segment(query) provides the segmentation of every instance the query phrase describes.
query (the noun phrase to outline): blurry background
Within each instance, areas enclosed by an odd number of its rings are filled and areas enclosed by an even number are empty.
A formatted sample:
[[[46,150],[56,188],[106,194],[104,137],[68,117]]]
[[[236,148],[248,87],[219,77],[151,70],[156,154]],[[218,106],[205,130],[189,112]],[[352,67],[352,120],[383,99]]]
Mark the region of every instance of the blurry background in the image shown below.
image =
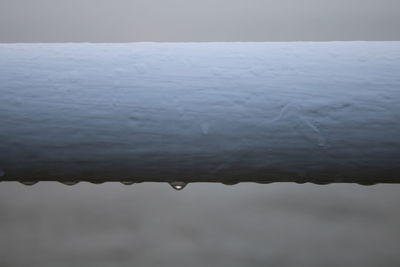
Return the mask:
[[[148,41],[264,41],[329,40],[400,40],[400,0],[394,0],[197,0],[0,0],[0,42],[125,42]]]
[[[367,187],[358,185],[301,185],[284,183],[267,185],[245,184],[230,186],[215,184],[193,184],[178,192],[165,184],[150,183],[126,186],[114,182],[97,185],[83,183],[70,187],[57,183],[43,182],[30,187],[11,182],[1,182],[0,187],[0,267],[23,266],[195,266],[400,266],[400,185],[379,185]],[[308,40],[318,41],[331,40],[400,40],[400,0],[283,0],[279,1],[263,0],[36,0],[0,0],[0,42],[119,42],[142,41],[285,41]]]
[[[57,183],[43,182],[31,187],[4,181],[0,186],[0,266],[66,266],[165,266],[169,267],[182,266],[198,267],[209,266],[377,266],[400,266],[400,212],[398,207],[400,200],[400,186],[380,185],[368,187],[357,185],[319,185],[275,184],[267,185],[243,184],[232,186],[205,184],[190,184],[182,191],[175,191],[168,184],[147,183],[130,186],[113,183],[98,185],[83,183],[70,187]]]

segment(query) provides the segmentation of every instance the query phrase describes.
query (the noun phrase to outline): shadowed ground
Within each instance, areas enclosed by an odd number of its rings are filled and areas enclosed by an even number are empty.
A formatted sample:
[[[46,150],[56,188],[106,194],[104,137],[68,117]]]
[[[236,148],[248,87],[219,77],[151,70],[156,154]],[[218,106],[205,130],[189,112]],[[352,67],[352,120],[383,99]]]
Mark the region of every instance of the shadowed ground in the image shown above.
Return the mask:
[[[182,191],[176,191],[167,185],[150,183],[128,186],[112,183],[97,185],[82,183],[71,187],[51,182],[44,182],[30,187],[11,182],[2,182],[0,186],[0,267],[31,266],[184,266],[400,266],[400,232],[399,185],[380,185],[369,187],[357,185],[335,185],[321,186],[315,185],[277,184],[267,185],[245,184],[230,186],[206,184],[190,184]]]

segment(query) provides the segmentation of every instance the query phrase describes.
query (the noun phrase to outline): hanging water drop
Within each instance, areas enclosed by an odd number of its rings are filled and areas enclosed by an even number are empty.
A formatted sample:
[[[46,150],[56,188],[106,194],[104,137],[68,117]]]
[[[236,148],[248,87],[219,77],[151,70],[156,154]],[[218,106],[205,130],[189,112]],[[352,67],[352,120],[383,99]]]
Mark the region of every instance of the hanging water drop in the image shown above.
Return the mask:
[[[37,181],[20,181],[20,183],[28,186],[31,186],[39,182]]]
[[[135,183],[136,182],[130,181],[121,181],[122,184],[127,185],[131,185]]]
[[[101,184],[105,182],[101,180],[92,180],[88,182],[91,182],[89,183],[96,184]]]
[[[76,184],[80,181],[62,181],[61,183],[65,184],[66,185],[71,186]]]
[[[188,183],[182,182],[172,182],[168,183],[176,190],[178,190],[178,191],[183,189],[187,184]]]
[[[364,181],[362,182],[358,182],[359,185],[367,186],[376,185],[376,182],[370,181]]]
[[[236,182],[230,181],[221,182],[225,185],[229,185],[227,186],[234,185],[238,184],[238,182]]]

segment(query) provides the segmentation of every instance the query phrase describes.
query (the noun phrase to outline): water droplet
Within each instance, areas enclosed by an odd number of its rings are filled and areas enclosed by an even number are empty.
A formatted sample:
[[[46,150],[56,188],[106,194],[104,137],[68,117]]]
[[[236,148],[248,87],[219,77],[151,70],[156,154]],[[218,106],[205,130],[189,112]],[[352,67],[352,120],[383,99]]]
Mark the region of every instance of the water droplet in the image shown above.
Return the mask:
[[[121,181],[122,184],[127,185],[131,185],[135,183],[136,182],[130,181]]]
[[[31,186],[39,182],[37,181],[20,181],[20,183],[28,186]]]
[[[176,190],[182,190],[187,184],[188,183],[182,182],[170,182],[169,184]]]
[[[60,182],[66,185],[71,186],[76,184],[80,181],[62,181]]]
[[[235,185],[239,183],[237,182],[232,182],[234,181],[230,182],[226,181],[227,182],[221,182],[225,185],[229,185],[230,186],[231,185]]]
[[[98,180],[92,180],[94,181],[89,181],[90,183],[95,184],[100,184],[104,183],[104,181]]]
[[[376,185],[376,182],[368,181],[363,181],[365,182],[360,182],[357,184],[367,186]]]
[[[265,185],[266,184],[270,184],[274,182],[271,181],[259,181],[261,182],[257,182],[257,183]]]

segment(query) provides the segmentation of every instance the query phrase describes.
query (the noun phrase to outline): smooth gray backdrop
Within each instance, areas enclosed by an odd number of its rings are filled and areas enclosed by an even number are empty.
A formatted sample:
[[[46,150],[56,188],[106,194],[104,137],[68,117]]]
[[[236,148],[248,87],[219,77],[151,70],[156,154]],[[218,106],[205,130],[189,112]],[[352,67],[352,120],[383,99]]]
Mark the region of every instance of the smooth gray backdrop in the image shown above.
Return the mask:
[[[0,0],[0,42],[125,42],[148,41],[287,41],[310,40],[400,40],[400,1],[396,0],[201,0]]]

